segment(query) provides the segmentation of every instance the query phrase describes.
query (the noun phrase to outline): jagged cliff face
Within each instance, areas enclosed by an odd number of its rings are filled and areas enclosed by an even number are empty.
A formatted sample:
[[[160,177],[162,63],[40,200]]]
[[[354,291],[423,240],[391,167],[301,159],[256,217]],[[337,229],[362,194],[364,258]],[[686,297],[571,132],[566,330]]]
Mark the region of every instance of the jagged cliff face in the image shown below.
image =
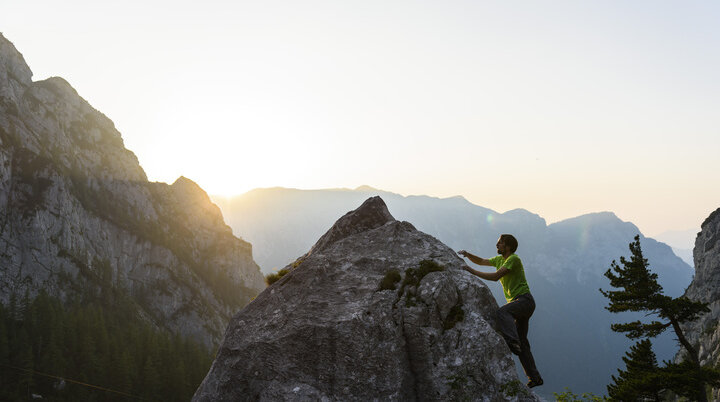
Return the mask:
[[[229,317],[264,288],[262,276],[252,258],[250,244],[233,236],[220,211],[196,183],[182,177],[171,185],[149,182],[135,155],[124,147],[120,134],[108,118],[93,108],[64,80],[56,77],[37,82],[31,81],[32,73],[15,47],[0,34],[0,301],[7,302],[11,293],[32,295],[41,290],[65,298],[78,292],[109,287],[126,291],[138,305],[139,312],[158,326],[198,339],[209,345],[218,343]]]
[[[340,219],[309,251],[288,267],[292,271],[267,289],[233,318],[211,369],[194,396],[194,401],[283,400],[474,400],[493,401],[538,399],[518,380],[510,353],[501,337],[492,328],[497,305],[489,289],[477,278],[461,269],[464,263],[452,250],[433,237],[417,230],[409,223],[394,220],[380,197],[374,197]],[[430,260],[444,267],[442,271],[429,272],[416,283],[401,284],[413,276],[408,269],[417,270],[423,260]],[[395,290],[380,285],[392,270],[400,273]]]
[[[698,320],[683,326],[687,337],[697,347],[700,359],[702,365],[716,366],[720,364],[720,207],[710,215],[701,226],[701,230],[697,235],[693,254],[695,265],[695,277],[684,295],[691,299],[709,303],[710,313],[702,315]],[[712,400],[720,400],[720,390],[714,389]]]

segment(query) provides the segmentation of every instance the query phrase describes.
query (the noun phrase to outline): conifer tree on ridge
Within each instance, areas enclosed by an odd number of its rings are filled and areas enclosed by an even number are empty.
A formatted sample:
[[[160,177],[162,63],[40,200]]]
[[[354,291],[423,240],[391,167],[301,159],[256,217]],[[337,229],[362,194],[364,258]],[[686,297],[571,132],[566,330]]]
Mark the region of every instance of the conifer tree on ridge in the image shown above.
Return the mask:
[[[616,332],[624,333],[629,339],[654,338],[671,327],[685,351],[686,360],[679,364],[665,362],[665,367],[656,369],[660,384],[665,384],[666,389],[698,401],[707,401],[705,385],[720,386],[720,372],[714,369],[701,366],[697,349],[687,340],[680,324],[695,320],[701,315],[710,311],[707,303],[693,301],[685,297],[672,298],[663,294],[663,288],[657,281],[657,275],[649,270],[648,260],[643,257],[639,235],[635,235],[634,242],[629,244],[631,255],[630,260],[620,256],[621,265],[614,261],[604,275],[610,280],[611,286],[621,290],[599,291],[610,300],[606,310],[614,313],[627,312],[644,312],[659,318],[647,324],[638,320],[633,322],[612,324],[611,329]]]
[[[661,401],[660,393],[665,387],[661,380],[656,356],[652,349],[652,344],[648,339],[644,339],[632,346],[629,352],[622,358],[626,365],[626,371],[618,369],[618,377],[613,375],[612,379],[614,383],[607,386],[609,396],[614,400],[628,401],[637,400],[650,400],[658,402]]]

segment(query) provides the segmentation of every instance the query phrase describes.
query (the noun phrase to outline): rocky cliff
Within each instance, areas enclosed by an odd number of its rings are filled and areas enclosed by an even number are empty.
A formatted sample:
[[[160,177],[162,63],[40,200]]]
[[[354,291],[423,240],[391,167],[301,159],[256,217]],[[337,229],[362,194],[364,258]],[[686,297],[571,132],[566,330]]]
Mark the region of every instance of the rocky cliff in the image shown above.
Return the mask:
[[[493,401],[538,399],[518,379],[510,353],[502,339],[492,328],[497,305],[490,291],[480,280],[461,269],[464,263],[452,250],[433,237],[416,230],[411,223],[394,220],[380,197],[373,197],[338,220],[307,253],[288,266],[290,272],[262,293],[232,319],[213,365],[194,397],[194,401],[283,400],[473,400]]]
[[[159,327],[193,337],[208,345],[218,344],[230,316],[264,288],[262,276],[252,257],[250,244],[233,236],[220,211],[201,188],[190,180],[182,177],[171,185],[149,182],[135,155],[124,147],[123,141],[112,121],[89,105],[65,80],[55,77],[36,82],[32,82],[32,73],[21,54],[0,34],[0,301],[7,302],[11,294],[31,296],[41,290],[65,299],[81,292],[102,292],[110,289],[127,293],[137,305],[138,313]]]
[[[684,326],[687,338],[697,346],[701,364],[715,366],[720,365],[720,208],[715,211],[704,221],[696,238],[693,254],[696,272],[693,280],[685,294],[690,299],[709,303],[710,313],[702,315],[698,320]],[[720,400],[720,390],[714,389],[712,400]]]

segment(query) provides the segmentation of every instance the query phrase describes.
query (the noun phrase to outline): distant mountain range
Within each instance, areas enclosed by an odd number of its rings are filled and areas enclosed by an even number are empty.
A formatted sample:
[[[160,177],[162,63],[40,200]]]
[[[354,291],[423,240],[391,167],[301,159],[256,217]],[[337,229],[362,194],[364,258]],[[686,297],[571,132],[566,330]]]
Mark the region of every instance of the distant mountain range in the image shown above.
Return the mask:
[[[380,195],[396,219],[409,221],[420,230],[433,236],[456,250],[465,249],[482,256],[496,255],[495,243],[500,233],[513,233],[521,243],[517,252],[523,259],[531,289],[538,302],[538,308],[531,322],[531,344],[547,384],[538,393],[549,397],[567,385],[576,391],[604,393],[611,376],[622,363],[621,358],[631,343],[624,336],[611,332],[609,324],[629,318],[610,314],[603,307],[608,304],[597,289],[610,287],[604,274],[613,259],[629,255],[628,245],[640,230],[631,223],[622,221],[609,211],[584,215],[548,225],[543,218],[524,209],[517,209],[502,213],[470,203],[461,196],[442,199],[426,196],[405,196],[364,186],[356,189],[302,190],[279,188],[257,189],[235,198],[214,198],[235,234],[253,244],[254,257],[265,273],[282,267],[304,253],[342,215],[358,206],[370,196]],[[667,294],[677,296],[682,294],[694,275],[692,268],[675,254],[669,246],[641,235],[642,247]],[[663,338],[654,346],[659,359],[670,359],[678,348],[670,338]],[[500,304],[504,302],[499,284],[489,284]]]

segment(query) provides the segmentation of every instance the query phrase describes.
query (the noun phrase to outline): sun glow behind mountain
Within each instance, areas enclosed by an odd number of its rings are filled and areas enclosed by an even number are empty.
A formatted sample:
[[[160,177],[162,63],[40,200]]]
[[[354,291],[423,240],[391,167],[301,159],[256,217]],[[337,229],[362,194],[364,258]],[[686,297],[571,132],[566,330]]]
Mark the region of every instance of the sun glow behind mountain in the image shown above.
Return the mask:
[[[184,174],[213,194],[236,195],[257,187],[353,188],[365,183],[402,194],[463,195],[474,203],[500,211],[521,207],[541,214],[551,222],[589,212],[610,210],[649,233],[696,227],[720,200],[720,187],[712,186],[719,168],[715,151],[720,148],[716,114],[720,106],[720,82],[714,78],[720,67],[719,5],[712,3],[628,2],[525,4],[520,9],[507,2],[450,1],[444,3],[292,1],[179,3],[156,0],[107,4],[78,0],[14,2],[3,8],[0,25],[34,68],[36,80],[59,74],[114,121],[151,180],[170,182]]]

